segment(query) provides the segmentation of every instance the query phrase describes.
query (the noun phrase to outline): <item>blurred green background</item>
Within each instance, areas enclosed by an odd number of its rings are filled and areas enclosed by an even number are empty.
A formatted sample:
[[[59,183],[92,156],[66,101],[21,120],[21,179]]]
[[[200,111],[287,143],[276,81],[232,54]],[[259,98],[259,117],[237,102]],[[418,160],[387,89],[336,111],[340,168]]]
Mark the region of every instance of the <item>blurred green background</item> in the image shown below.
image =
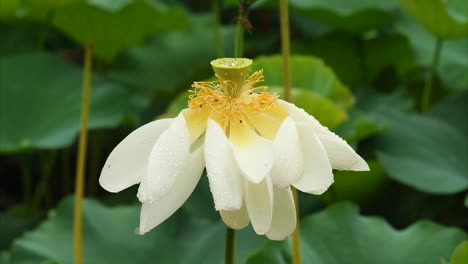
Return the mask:
[[[73,194],[80,111],[84,45],[92,41],[94,48],[91,105],[84,210],[84,263],[222,263],[224,251],[224,226],[214,208],[206,177],[200,183],[191,198],[175,215],[145,236],[135,235],[139,214],[135,187],[115,195],[107,193],[97,185],[101,167],[110,151],[133,129],[157,117],[176,115],[187,103],[186,91],[193,81],[209,79],[213,74],[208,62],[218,57],[233,56],[238,1],[166,0],[0,0],[0,226],[0,263],[73,263],[72,236]],[[289,0],[292,45],[291,70],[294,102],[346,139],[370,165],[371,172],[335,172],[335,184],[322,196],[300,195],[302,262],[310,263],[468,263],[468,195],[468,0]],[[264,69],[266,85],[280,93],[282,88],[282,65],[280,52],[279,13],[277,1],[260,0],[253,3],[248,17],[253,29],[245,34],[245,56],[254,59],[253,70]],[[237,233],[236,263],[290,263],[291,254],[289,241],[273,242],[255,234],[250,227]]]

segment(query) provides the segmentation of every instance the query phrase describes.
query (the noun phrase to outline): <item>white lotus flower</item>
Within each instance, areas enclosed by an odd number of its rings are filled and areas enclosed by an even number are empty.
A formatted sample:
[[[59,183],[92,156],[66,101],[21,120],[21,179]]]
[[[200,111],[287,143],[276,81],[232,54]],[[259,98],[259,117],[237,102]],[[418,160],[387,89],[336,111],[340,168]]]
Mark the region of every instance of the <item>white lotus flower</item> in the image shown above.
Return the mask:
[[[263,81],[262,70],[249,75],[251,59],[217,59],[212,62],[218,81],[214,82],[194,82],[189,104],[176,118],[158,120],[140,127],[125,138],[110,154],[104,166],[99,180],[102,187],[111,192],[118,192],[140,182],[138,197],[142,203],[139,233],[143,234],[154,228],[174,213],[189,197],[199,181],[205,166],[215,206],[225,224],[234,229],[241,229],[251,222],[255,232],[274,240],[286,239],[296,227],[296,214],[291,185],[303,192],[321,195],[333,182],[332,168],[342,170],[369,170],[368,165],[345,141],[322,125],[313,117],[292,104],[279,99],[272,93],[265,92],[266,87],[254,87],[258,82]]]

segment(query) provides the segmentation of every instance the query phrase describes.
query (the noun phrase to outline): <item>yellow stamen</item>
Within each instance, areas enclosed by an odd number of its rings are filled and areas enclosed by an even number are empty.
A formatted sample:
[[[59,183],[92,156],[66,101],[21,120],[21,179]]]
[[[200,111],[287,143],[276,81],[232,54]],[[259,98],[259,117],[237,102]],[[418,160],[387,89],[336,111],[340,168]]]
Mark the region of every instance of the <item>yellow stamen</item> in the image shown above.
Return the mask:
[[[259,90],[267,90],[266,86],[253,87],[259,82],[263,81],[263,70],[254,73],[247,78],[240,89],[235,82],[222,79],[222,76],[216,75],[219,80],[212,82],[194,82],[192,86],[194,89],[189,91],[192,93],[188,104],[190,109],[194,110],[196,109],[212,111],[221,116],[224,120],[229,122],[232,118],[239,119],[243,119],[244,113],[253,111],[258,112],[268,110],[275,102],[278,97],[275,93],[263,92],[256,92]]]

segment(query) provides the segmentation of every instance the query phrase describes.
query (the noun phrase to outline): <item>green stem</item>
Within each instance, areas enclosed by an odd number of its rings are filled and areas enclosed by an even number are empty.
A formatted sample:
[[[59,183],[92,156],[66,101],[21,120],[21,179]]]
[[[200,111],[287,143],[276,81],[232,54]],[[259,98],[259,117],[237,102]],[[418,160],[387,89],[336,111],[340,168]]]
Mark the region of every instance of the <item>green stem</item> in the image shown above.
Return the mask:
[[[226,229],[226,235],[225,254],[225,264],[234,264],[235,258],[234,259],[235,237],[235,230],[232,229],[228,227]]]
[[[30,152],[23,154],[21,158],[22,182],[22,189],[24,200],[25,207],[28,214],[30,213],[31,206],[32,188],[32,184],[31,167],[29,153]]]
[[[235,58],[241,58],[243,55],[243,44],[244,38],[242,20],[244,15],[242,3],[240,3],[239,12],[236,31],[235,40]],[[235,242],[234,244],[235,238],[235,230],[234,230],[226,226],[226,233],[225,256],[225,264],[234,264],[235,259],[234,258]],[[213,68],[216,73],[216,70],[221,70],[217,66],[216,61],[212,62]],[[244,63],[247,63],[250,67],[251,61],[249,60],[245,60],[240,64],[245,67]]]
[[[44,51],[46,43],[47,43],[47,39],[49,31],[49,25],[51,24],[51,20],[53,15],[53,11],[51,10],[49,11],[48,11],[42,25],[41,24],[42,28],[40,29],[38,43],[38,47],[39,51]]]
[[[234,57],[239,58],[243,57],[244,43],[244,22],[247,18],[247,11],[249,7],[249,3],[245,1],[240,1],[236,28],[235,43],[235,52]]]
[[[80,133],[78,145],[78,152],[76,173],[75,192],[74,219],[73,233],[74,245],[74,250],[75,264],[83,264],[82,245],[82,205],[84,189],[84,179],[87,143],[89,108],[89,104],[91,85],[92,63],[92,44],[88,43],[85,48],[84,70],[83,75],[83,86],[81,108],[81,116]]]
[[[61,153],[61,161],[62,171],[61,175],[62,185],[63,197],[71,192],[71,170],[69,152],[66,148]]]
[[[290,58],[290,40],[289,23],[288,4],[288,0],[279,0],[280,18],[281,36],[283,63],[284,92],[284,96],[286,101],[291,101],[291,89],[290,66],[289,60]],[[292,238],[292,251],[293,255],[292,259],[294,264],[300,264],[300,251],[299,228],[299,206],[297,190],[291,186],[293,194],[295,203],[296,215],[296,227],[293,233]]]
[[[52,150],[52,151],[44,153],[41,164],[41,178],[39,183],[36,188],[33,198],[32,203],[32,208],[38,210],[40,206],[42,201],[46,198],[50,200],[50,196],[51,190],[49,189],[50,185],[50,178],[52,174],[56,156],[56,151]]]
[[[244,35],[244,31],[242,23],[240,17],[237,23],[235,39],[235,57],[237,58],[241,58],[243,55]]]
[[[372,80],[368,80],[367,68],[366,65],[365,61],[366,57],[366,47],[365,40],[360,37],[356,37],[352,39],[357,43],[357,51],[359,59],[359,63],[361,74],[360,78],[363,85],[368,85],[368,83]]]
[[[297,189],[291,186],[292,191],[294,199],[296,212],[296,227],[292,235],[292,263],[295,264],[300,264],[301,262],[300,251],[300,247],[299,226],[299,205],[298,194]]]
[[[422,112],[426,112],[429,108],[432,90],[433,81],[436,73],[437,67],[439,61],[442,48],[443,39],[437,37],[435,49],[433,54],[432,63],[430,67],[430,71],[425,83],[423,90],[421,101],[421,108]]]
[[[291,93],[290,72],[289,60],[290,58],[290,40],[289,27],[288,4],[288,0],[280,0],[280,16],[281,38],[283,63],[284,91],[284,96],[286,101],[291,101]]]
[[[221,32],[220,19],[220,15],[219,0],[213,0],[212,10],[213,14],[214,24],[214,30],[215,44],[217,57],[220,58],[225,57],[224,54],[224,48],[222,36]]]

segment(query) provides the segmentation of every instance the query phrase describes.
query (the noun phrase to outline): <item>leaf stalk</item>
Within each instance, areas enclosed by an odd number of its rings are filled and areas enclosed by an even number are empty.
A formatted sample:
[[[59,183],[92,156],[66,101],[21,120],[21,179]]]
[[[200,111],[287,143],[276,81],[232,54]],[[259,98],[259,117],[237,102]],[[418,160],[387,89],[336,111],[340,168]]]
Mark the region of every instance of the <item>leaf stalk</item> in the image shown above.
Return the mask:
[[[283,81],[285,101],[291,102],[291,90],[290,57],[290,34],[289,27],[290,29],[289,21],[288,0],[279,0],[280,17],[281,37],[281,42],[283,62]],[[294,198],[296,214],[296,227],[292,235],[292,254],[293,252],[292,260],[293,264],[301,264],[300,253],[299,226],[299,207],[298,194],[296,189],[291,186]]]
[[[75,196],[74,213],[73,232],[74,250],[75,264],[83,264],[82,239],[82,206],[84,190],[84,183],[87,142],[88,128],[89,106],[91,86],[92,64],[92,43],[88,43],[85,48],[82,95],[81,110],[80,132],[78,146],[78,152],[75,183]]]
[[[432,62],[430,67],[430,71],[425,83],[423,90],[421,101],[421,108],[422,112],[426,112],[429,109],[432,90],[434,78],[435,78],[437,67],[440,59],[442,47],[443,39],[442,39],[438,37],[436,41],[436,44],[433,55]]]

